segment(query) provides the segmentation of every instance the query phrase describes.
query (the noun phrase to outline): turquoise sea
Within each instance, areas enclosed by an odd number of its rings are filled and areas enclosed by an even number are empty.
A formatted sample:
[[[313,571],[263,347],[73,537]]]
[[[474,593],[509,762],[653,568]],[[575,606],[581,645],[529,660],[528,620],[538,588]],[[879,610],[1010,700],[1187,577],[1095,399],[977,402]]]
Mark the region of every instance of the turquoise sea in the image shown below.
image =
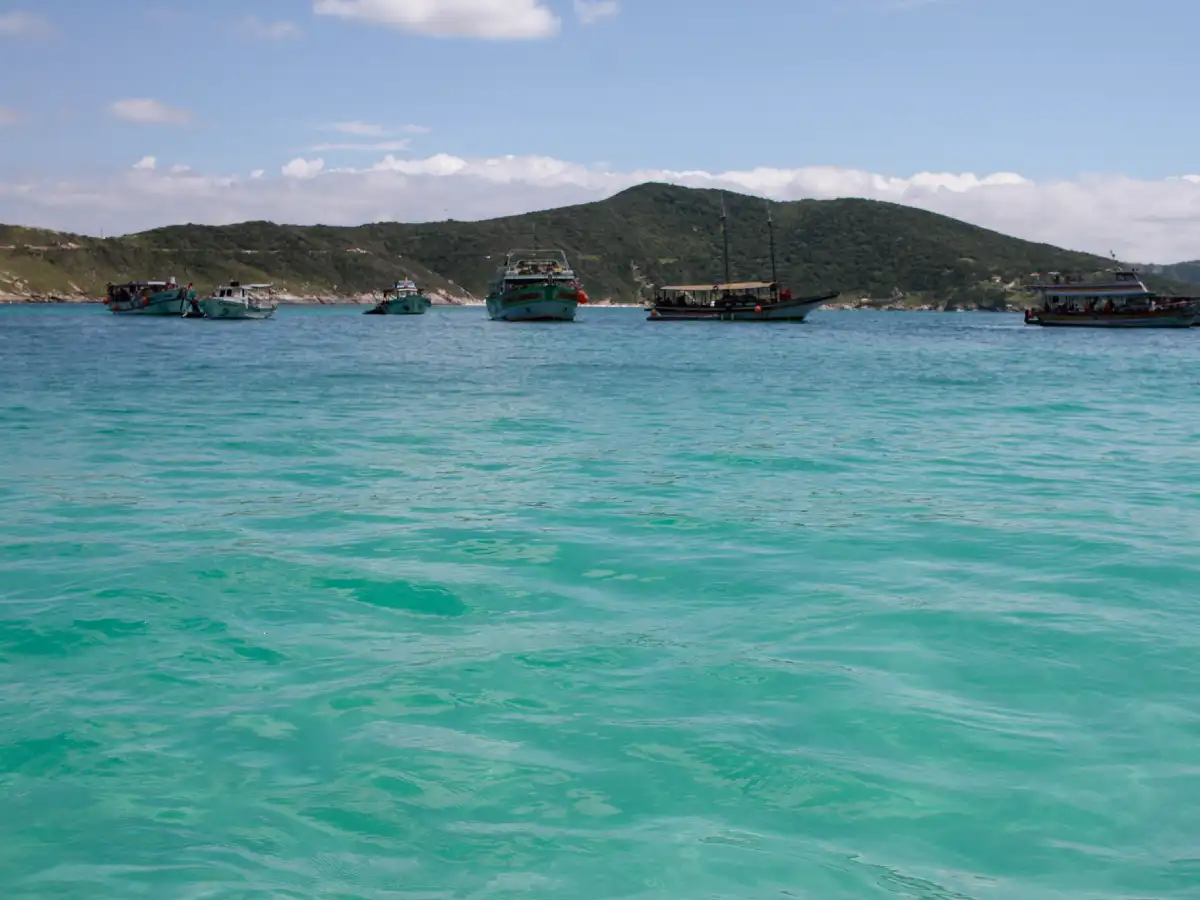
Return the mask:
[[[638,310],[586,309],[574,326],[491,324],[481,309],[435,309],[422,318],[363,317],[357,308],[284,309],[268,323],[122,319],[97,308],[0,308],[0,897],[94,900],[234,898],[649,900],[894,900],[1090,900],[1200,897],[1200,330],[1119,333],[1036,330],[1010,315],[820,312],[802,326],[646,323]]]

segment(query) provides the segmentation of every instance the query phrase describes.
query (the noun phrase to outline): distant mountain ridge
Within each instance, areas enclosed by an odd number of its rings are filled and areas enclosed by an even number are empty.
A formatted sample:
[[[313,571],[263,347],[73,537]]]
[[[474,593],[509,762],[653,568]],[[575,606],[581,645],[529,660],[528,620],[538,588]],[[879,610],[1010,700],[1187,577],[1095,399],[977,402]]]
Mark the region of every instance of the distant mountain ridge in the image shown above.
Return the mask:
[[[1142,266],[1141,270],[1146,273],[1166,279],[1195,287],[1200,285],[1200,260],[1167,264],[1154,264]]]
[[[779,280],[798,294],[839,289],[844,299],[945,306],[999,308],[1026,303],[1012,288],[1034,273],[1055,271],[1098,272],[1113,264],[1103,257],[1025,241],[912,207],[860,199],[772,202],[740,194],[651,183],[635,187],[602,201],[477,222],[383,223],[349,227],[280,225],[262,221],[223,226],[179,225],[105,239],[0,225],[0,294],[100,297],[106,283],[173,276],[204,289],[226,281],[271,282],[292,295],[330,298],[363,295],[407,276],[446,296],[480,297],[505,251],[537,241],[566,250],[593,299],[636,303],[655,283],[714,283],[723,279],[720,215],[723,201],[728,211],[733,279],[770,279],[767,210],[774,219]]]

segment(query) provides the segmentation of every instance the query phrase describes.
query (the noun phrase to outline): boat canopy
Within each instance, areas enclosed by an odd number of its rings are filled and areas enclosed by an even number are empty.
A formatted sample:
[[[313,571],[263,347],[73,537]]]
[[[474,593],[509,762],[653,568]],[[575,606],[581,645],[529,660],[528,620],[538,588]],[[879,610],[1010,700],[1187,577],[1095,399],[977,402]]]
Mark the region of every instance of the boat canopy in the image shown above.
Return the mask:
[[[1038,272],[1031,276],[1032,282],[1030,286],[1038,288],[1071,288],[1076,289],[1097,286],[1130,285],[1138,286],[1143,284],[1140,274],[1136,269],[1117,268],[1088,277],[1078,273],[1048,272],[1044,278]]]
[[[243,284],[237,281],[232,281],[227,284],[219,286],[214,292],[214,296],[222,298],[243,297],[247,297],[251,292],[263,290],[269,290],[273,288],[273,284],[267,283]]]
[[[659,290],[665,292],[688,293],[717,292],[741,292],[774,288],[774,283],[760,282],[741,282],[739,283],[683,285],[661,286]]]
[[[1139,279],[1126,279],[1120,278],[1115,280],[1034,282],[1023,286],[1027,290],[1057,296],[1116,295],[1138,295],[1154,293]]]

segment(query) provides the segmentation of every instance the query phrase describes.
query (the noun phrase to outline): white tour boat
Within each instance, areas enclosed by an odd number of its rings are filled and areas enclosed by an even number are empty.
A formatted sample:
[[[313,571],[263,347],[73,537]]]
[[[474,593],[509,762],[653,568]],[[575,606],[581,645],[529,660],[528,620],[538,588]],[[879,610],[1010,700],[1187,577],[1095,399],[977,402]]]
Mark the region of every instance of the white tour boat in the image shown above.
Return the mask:
[[[1087,279],[1081,276],[1051,273],[1048,279],[1027,285],[1028,290],[1038,292],[1042,298],[1041,307],[1025,310],[1025,324],[1047,327],[1133,328],[1187,328],[1195,324],[1200,314],[1200,298],[1159,294],[1148,287],[1135,270],[1118,266],[1106,277]]]
[[[216,288],[213,294],[198,301],[198,306],[206,319],[269,319],[277,309],[277,304],[272,297],[272,284],[244,284],[234,281]]]

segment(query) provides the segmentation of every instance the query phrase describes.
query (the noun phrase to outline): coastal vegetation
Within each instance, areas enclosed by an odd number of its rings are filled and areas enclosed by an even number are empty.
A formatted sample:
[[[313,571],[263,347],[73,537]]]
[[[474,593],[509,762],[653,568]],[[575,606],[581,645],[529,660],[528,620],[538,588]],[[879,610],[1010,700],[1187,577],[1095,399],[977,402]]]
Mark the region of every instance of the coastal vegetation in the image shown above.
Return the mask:
[[[330,299],[364,295],[407,277],[442,297],[479,298],[505,251],[534,241],[566,250],[594,301],[639,302],[656,283],[712,283],[724,279],[720,219],[723,202],[728,215],[732,278],[770,280],[767,213],[774,219],[778,278],[798,295],[838,289],[842,304],[934,308],[1019,308],[1033,302],[1019,287],[1034,273],[1068,271],[1089,274],[1112,266],[1106,258],[1021,240],[944,216],[896,204],[856,199],[769,202],[745,195],[648,183],[597,202],[477,222],[381,223],[351,227],[281,225],[262,221],[223,226],[177,225],[119,237],[100,238],[0,225],[0,295],[76,298],[101,296],[108,282],[169,277],[207,287],[230,279],[273,283],[292,296]],[[1180,289],[1160,276],[1149,280],[1162,290]]]
[[[1149,265],[1144,268],[1146,272],[1172,281],[1188,285],[1193,287],[1200,286],[1200,260],[1195,260],[1163,265]]]

